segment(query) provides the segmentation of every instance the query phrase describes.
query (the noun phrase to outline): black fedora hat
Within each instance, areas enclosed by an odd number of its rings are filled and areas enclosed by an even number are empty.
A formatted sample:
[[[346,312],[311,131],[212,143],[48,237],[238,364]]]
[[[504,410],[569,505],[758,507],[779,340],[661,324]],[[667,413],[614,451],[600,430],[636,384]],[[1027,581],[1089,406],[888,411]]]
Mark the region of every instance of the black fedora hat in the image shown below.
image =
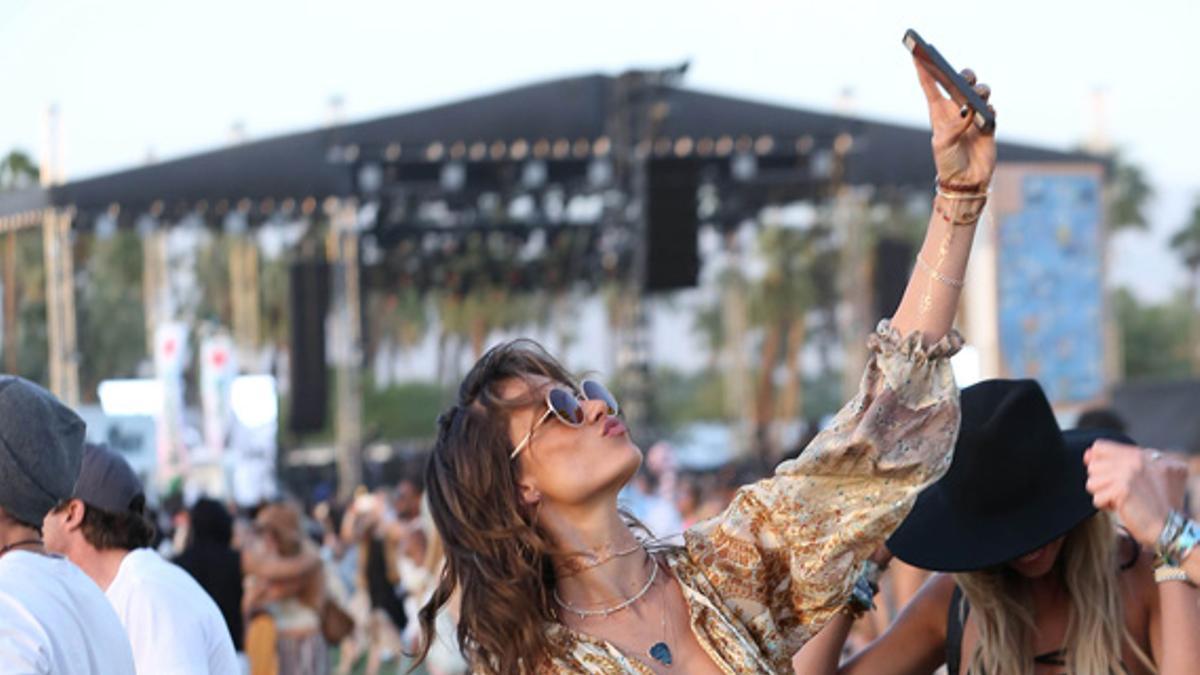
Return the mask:
[[[920,568],[951,572],[979,570],[998,565],[1035,550],[1065,534],[1096,512],[1086,485],[1086,469],[1081,456],[1098,438],[1134,443],[1120,432],[1096,429],[1061,431],[1041,387],[1034,380],[988,380],[964,389],[961,394],[962,420],[952,463],[945,475],[920,494],[912,511],[886,544],[897,558]]]

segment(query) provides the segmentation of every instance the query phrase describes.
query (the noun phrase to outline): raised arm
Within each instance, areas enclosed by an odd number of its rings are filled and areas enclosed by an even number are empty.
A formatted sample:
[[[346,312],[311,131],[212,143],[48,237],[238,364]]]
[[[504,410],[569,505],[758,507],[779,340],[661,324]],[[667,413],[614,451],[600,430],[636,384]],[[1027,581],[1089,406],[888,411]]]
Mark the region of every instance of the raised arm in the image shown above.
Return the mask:
[[[946,472],[960,420],[957,391],[948,360],[962,343],[950,329],[973,232],[994,165],[994,143],[940,93],[924,71],[918,70],[929,105],[935,158],[944,185],[937,199],[921,261],[893,322],[883,322],[868,340],[870,355],[857,393],[797,458],[779,465],[772,477],[742,488],[722,515],[686,531],[684,544],[729,606],[750,626],[755,640],[777,669],[786,671],[799,648],[840,613],[851,595],[863,561],[894,531],[912,507],[919,492]],[[811,655],[827,669],[830,651],[822,650]]]
[[[976,225],[986,201],[987,191],[995,168],[996,152],[994,137],[983,133],[974,124],[973,113],[963,118],[958,104],[941,93],[937,83],[920,62],[913,60],[927,101],[932,131],[932,147],[937,173],[938,187],[928,228],[914,270],[891,324],[904,336],[920,330],[927,345],[935,342],[951,330],[958,303]],[[986,100],[990,95],[990,87],[976,83],[975,73],[965,69],[962,74]]]

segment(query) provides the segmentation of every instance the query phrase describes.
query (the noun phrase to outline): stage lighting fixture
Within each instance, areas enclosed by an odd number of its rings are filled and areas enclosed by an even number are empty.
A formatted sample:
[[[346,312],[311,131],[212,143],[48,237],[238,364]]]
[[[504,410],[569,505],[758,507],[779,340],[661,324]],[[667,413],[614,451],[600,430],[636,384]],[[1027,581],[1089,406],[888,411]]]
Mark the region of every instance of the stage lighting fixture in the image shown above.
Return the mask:
[[[593,187],[602,187],[610,184],[613,176],[613,169],[612,164],[609,160],[600,158],[595,158],[588,164],[588,182]]]
[[[532,189],[540,187],[545,184],[548,176],[548,170],[545,162],[537,160],[526,162],[522,170],[522,185],[528,189]]]
[[[379,164],[372,162],[362,164],[359,168],[357,178],[357,186],[359,194],[368,195],[374,195],[382,188],[384,177],[384,173],[382,168]]]
[[[456,192],[460,190],[465,186],[466,178],[466,169],[463,164],[456,162],[443,164],[440,176],[440,182],[442,189],[448,192]]]
[[[732,157],[731,162],[731,173],[734,179],[740,181],[748,181],[754,178],[757,172],[757,160],[755,156],[746,152],[739,152]]]

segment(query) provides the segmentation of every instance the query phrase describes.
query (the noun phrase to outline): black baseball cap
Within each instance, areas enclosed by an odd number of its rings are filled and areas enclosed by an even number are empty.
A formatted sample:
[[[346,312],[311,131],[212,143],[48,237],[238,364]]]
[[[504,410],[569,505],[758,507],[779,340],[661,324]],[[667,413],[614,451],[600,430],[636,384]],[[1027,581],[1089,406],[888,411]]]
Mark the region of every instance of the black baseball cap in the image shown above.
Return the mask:
[[[140,513],[145,503],[145,496],[142,484],[125,458],[105,446],[88,443],[84,448],[80,472],[71,497],[79,499],[88,505],[113,514],[135,511]]]

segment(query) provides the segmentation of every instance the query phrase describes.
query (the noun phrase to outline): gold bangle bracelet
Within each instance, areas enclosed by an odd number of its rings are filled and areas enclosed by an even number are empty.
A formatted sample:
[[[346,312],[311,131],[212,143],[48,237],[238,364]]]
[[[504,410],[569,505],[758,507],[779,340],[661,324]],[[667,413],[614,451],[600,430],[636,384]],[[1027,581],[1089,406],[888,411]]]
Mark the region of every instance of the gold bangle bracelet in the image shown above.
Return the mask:
[[[974,201],[987,200],[990,194],[990,191],[975,193],[964,193],[947,191],[939,187],[936,194],[948,200],[957,201]]]

